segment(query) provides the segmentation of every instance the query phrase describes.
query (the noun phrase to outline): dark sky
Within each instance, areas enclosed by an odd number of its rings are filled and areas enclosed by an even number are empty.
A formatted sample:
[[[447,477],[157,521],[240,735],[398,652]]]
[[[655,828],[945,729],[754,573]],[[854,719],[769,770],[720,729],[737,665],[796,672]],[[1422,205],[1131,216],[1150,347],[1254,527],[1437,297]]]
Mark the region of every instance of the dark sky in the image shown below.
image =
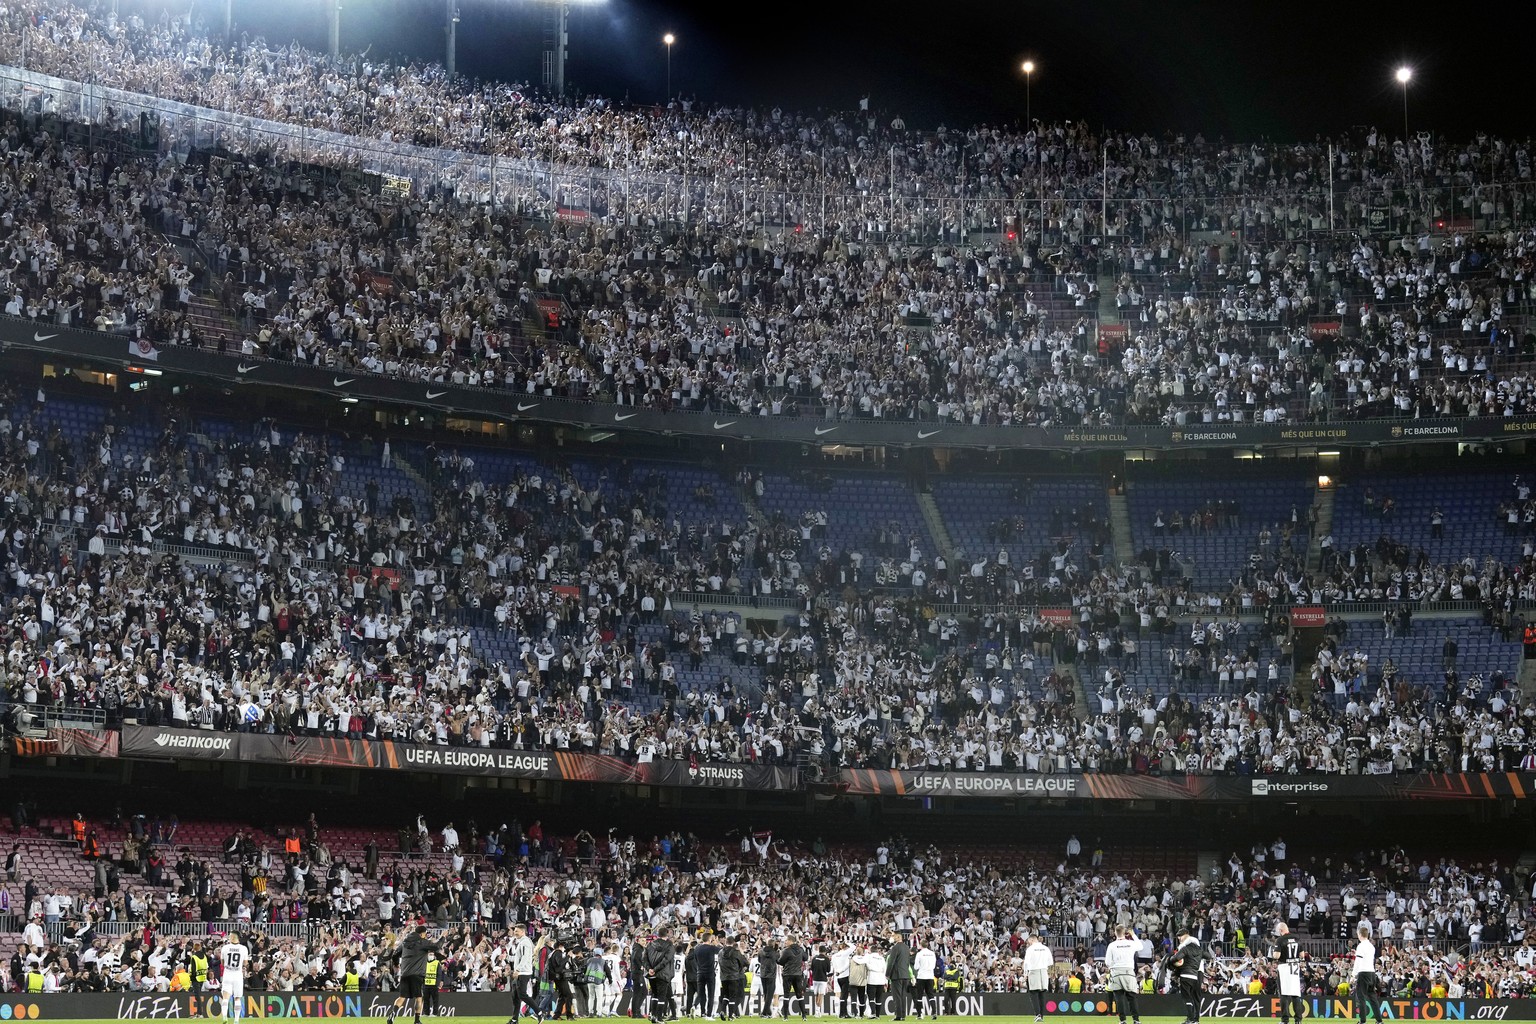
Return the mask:
[[[572,7],[568,85],[636,103],[659,100],[665,94],[665,31],[677,33],[672,65],[673,90],[715,100],[794,109],[850,108],[865,91],[881,111],[901,113],[912,128],[1023,121],[1026,101],[1020,62],[1027,56],[1038,62],[1029,103],[1036,118],[1082,120],[1116,129],[1202,131],[1209,137],[1290,141],[1370,123],[1400,133],[1403,93],[1391,75],[1401,63],[1415,68],[1408,92],[1409,127],[1463,138],[1482,130],[1507,136],[1531,135],[1536,118],[1514,13],[1489,11],[1474,46],[1464,31],[1371,4],[1185,2],[1168,4],[1104,0],[1085,3],[987,0],[932,4],[815,3],[804,0],[728,3],[693,0],[609,0],[597,7]],[[536,83],[544,22],[537,0],[460,0],[459,69],[464,73]],[[442,61],[445,0],[344,0],[342,47]],[[272,38],[325,47],[324,0],[235,0],[236,23]]]

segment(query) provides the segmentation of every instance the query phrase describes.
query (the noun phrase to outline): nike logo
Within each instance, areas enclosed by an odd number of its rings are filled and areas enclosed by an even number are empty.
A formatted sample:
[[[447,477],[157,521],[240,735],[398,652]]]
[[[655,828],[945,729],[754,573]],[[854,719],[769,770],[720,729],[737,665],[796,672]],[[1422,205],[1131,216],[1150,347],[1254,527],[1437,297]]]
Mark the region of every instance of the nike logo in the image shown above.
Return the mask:
[[[429,390],[426,393],[426,400],[433,400],[447,394],[447,391],[433,392]]]
[[[817,436],[822,436],[834,431],[839,428],[835,426],[828,428],[815,428],[813,433]]]
[[[937,430],[925,432],[920,430],[917,434],[918,439],[925,439],[933,436],[943,431]]]
[[[726,423],[722,423],[716,420],[713,425],[715,430],[720,430],[735,424],[737,421],[727,421]]]
[[[536,408],[541,403],[534,403],[524,404],[519,402],[516,407],[518,412],[524,412]]]
[[[254,366],[247,366],[242,362],[236,367],[237,374],[244,375],[252,371],[258,367]]]
[[[34,333],[34,342],[42,342],[57,337],[57,334],[49,334],[45,335],[40,333]]]
[[[631,418],[639,414],[633,413],[623,414],[615,413],[614,418],[615,422],[622,422]]]
[[[343,387],[352,383],[355,382],[356,378],[349,378],[344,380],[340,378],[333,378],[333,386],[338,388]]]

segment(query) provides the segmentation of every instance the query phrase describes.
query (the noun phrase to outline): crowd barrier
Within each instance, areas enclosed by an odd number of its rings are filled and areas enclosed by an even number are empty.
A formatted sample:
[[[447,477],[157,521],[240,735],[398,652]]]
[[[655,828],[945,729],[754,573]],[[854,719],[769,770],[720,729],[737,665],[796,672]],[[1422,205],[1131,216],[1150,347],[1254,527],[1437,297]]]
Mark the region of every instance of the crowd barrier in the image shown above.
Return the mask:
[[[34,995],[14,993],[0,996],[0,1020],[175,1020],[222,1016],[222,1005],[217,995],[63,994]],[[384,1017],[394,999],[392,992],[336,993],[247,993],[243,1015],[252,1019],[280,1018],[297,1019]],[[1406,999],[1382,999],[1379,1008],[1382,1020],[1465,1021],[1490,1020],[1536,1020],[1536,999]],[[1026,993],[961,993],[956,999],[956,1017],[1034,1016],[1033,1001]],[[1278,999],[1270,996],[1208,995],[1201,1000],[1201,1017],[1207,1019],[1271,1019],[1279,1016]],[[510,1014],[510,998],[504,993],[443,993],[439,1016],[505,1018]],[[1050,994],[1046,1001],[1046,1017],[1114,1016],[1108,993]],[[1353,1020],[1357,1011],[1349,998],[1308,998],[1308,1016],[1319,1019]],[[1183,1001],[1171,996],[1150,995],[1138,998],[1142,1019],[1184,1016]],[[619,1006],[621,1016],[627,1012],[628,992]],[[885,1014],[892,1014],[893,1004],[888,997]]]

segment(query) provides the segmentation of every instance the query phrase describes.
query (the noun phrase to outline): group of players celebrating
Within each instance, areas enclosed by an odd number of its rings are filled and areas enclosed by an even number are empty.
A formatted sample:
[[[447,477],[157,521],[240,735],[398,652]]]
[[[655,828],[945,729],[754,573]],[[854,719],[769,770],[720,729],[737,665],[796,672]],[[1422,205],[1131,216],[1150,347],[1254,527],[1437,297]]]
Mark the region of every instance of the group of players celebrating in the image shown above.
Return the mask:
[[[662,926],[648,941],[636,940],[628,950],[627,974],[631,993],[631,1016],[643,1014],[654,1024],[677,1018],[679,1006],[675,980],[681,968],[690,979],[681,1010],[707,1018],[737,1019],[745,1013],[754,994],[763,1017],[836,1013],[841,1018],[881,1017],[890,1008],[893,1021],[953,1014],[958,975],[945,971],[925,944],[914,950],[903,933],[892,930],[880,945],[805,946],[792,936],[780,946],[744,949],[735,938],[703,934],[686,953],[673,942],[670,929]],[[1144,945],[1130,926],[1119,926],[1105,949],[1106,987],[1120,1024],[1141,1024],[1138,994],[1164,989],[1184,1000],[1187,1024],[1199,1024],[1207,971],[1215,966],[1205,946],[1184,928],[1148,983],[1137,969]],[[514,1013],[507,1024],[519,1024],[525,1014],[540,1024],[546,1019],[575,1016],[550,979],[549,962],[564,956],[562,939],[535,946],[526,925],[516,924],[508,952]],[[399,982],[389,1019],[409,1013],[420,1024],[424,1007],[432,1011],[430,965],[443,950],[420,922],[407,932],[394,950]],[[1275,969],[1280,1024],[1300,1024],[1308,1014],[1302,991],[1308,954],[1283,922],[1268,953]],[[1348,983],[1361,1024],[1382,1024],[1376,953],[1369,924],[1358,926]],[[222,1018],[230,1022],[242,1018],[245,973],[252,953],[236,932],[216,952]],[[1038,1023],[1044,1018],[1056,957],[1037,935],[1029,937],[1022,950],[1023,981]],[[211,992],[210,965],[198,944],[190,955],[192,966]],[[763,971],[770,959],[778,971]],[[761,981],[776,974],[778,985]],[[755,967],[760,984],[751,985]]]

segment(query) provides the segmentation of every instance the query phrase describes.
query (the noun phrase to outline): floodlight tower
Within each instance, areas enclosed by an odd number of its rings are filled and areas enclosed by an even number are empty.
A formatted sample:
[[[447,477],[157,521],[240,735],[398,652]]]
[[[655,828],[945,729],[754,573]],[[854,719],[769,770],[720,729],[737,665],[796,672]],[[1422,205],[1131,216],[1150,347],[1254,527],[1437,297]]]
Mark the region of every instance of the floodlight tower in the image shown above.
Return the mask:
[[[339,59],[340,43],[340,17],[342,6],[341,0],[327,0],[329,54],[332,60]]]
[[[1407,143],[1409,131],[1408,126],[1408,85],[1413,76],[1413,69],[1405,64],[1397,69],[1394,76],[1402,91],[1403,109],[1403,120],[1404,142]]]
[[[460,11],[458,5],[458,0],[446,0],[446,59],[445,66],[449,80],[456,78],[456,34],[457,26],[460,20]]]
[[[546,91],[555,96],[563,96],[565,87],[565,67],[569,38],[568,24],[570,8],[574,5],[594,5],[606,2],[606,0],[535,0],[546,7],[542,77]]]

